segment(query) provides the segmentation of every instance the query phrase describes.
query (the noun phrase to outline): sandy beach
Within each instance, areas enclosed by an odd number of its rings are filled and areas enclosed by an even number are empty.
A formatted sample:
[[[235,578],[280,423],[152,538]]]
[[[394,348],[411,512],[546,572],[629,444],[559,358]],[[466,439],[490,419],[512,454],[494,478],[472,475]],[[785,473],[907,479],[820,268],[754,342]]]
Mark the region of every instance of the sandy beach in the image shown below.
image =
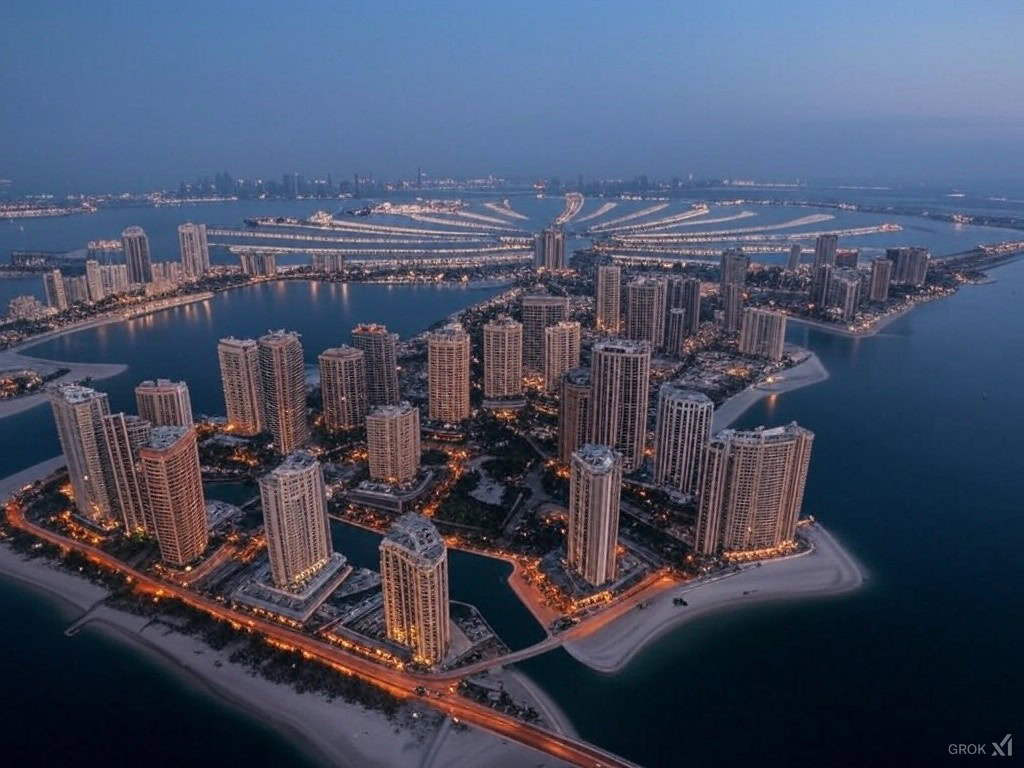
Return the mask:
[[[763,562],[759,568],[752,564],[744,565],[740,571],[685,584],[662,592],[650,600],[645,610],[635,610],[593,635],[566,642],[564,648],[577,660],[596,670],[607,673],[620,672],[644,648],[661,636],[687,622],[716,612],[760,603],[836,596],[861,588],[867,577],[863,569],[845,549],[819,524],[800,528],[800,532],[814,547],[808,552]],[[676,597],[684,598],[689,606],[675,606],[672,601]]]
[[[752,406],[763,398],[795,390],[826,380],[830,375],[815,353],[800,349],[808,355],[803,361],[775,376],[772,383],[756,383],[729,398],[716,409],[713,415],[712,434],[727,428]]]
[[[69,372],[51,381],[50,384],[83,380],[87,377],[97,381],[115,376],[127,370],[127,364],[86,363],[59,361],[27,356],[18,351],[20,347],[0,351],[0,370],[21,369],[29,369],[45,375],[60,369],[69,369]],[[38,393],[0,401],[0,419],[34,408],[46,402],[46,394]],[[46,339],[33,339],[32,343],[39,343]],[[68,333],[82,329],[68,329]]]

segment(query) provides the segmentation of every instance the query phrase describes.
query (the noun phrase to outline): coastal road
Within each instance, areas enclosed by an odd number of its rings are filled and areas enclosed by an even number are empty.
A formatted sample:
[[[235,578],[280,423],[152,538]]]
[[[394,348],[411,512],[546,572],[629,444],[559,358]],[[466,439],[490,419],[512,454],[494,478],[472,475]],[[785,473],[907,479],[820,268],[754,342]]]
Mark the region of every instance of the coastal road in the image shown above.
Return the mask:
[[[345,674],[353,675],[373,684],[400,698],[416,698],[450,716],[578,766],[620,768],[634,767],[633,763],[588,743],[549,731],[458,696],[416,697],[417,686],[436,684],[436,676],[417,675],[386,667],[318,641],[313,638],[274,622],[247,615],[179,586],[155,578],[123,563],[97,547],[65,537],[28,521],[20,505],[12,500],[6,503],[7,519],[13,527],[66,550],[77,551],[96,564],[122,574],[133,582],[137,590],[155,597],[169,596],[211,616],[260,633],[274,645],[285,650],[297,650],[307,657],[316,659]]]

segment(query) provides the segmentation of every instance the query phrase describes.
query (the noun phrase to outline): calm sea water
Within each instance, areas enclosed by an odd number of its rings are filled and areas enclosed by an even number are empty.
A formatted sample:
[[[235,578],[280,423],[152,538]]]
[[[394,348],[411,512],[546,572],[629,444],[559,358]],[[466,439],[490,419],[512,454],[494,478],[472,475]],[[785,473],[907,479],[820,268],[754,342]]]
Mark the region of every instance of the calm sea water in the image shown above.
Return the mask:
[[[665,636],[616,676],[592,673],[559,650],[521,665],[569,714],[582,735],[648,766],[759,763],[778,765],[865,762],[868,758],[924,765],[944,761],[949,742],[996,742],[1022,721],[1019,553],[1024,543],[1022,455],[1017,438],[1024,427],[1024,319],[1024,262],[994,270],[995,284],[967,287],[954,297],[920,307],[873,338],[854,340],[793,327],[789,338],[816,350],[833,375],[827,382],[764,402],[743,417],[746,425],[797,420],[817,433],[805,507],[829,526],[871,572],[870,587],[849,598],[751,609],[697,621]],[[232,745],[231,757],[263,765],[287,752],[282,743],[102,636],[63,637],[61,618],[32,595],[0,585],[0,611],[17,618],[18,633],[6,633],[0,669],[20,698],[0,728],[9,744],[52,765],[56,755],[73,753],[113,764],[134,764],[132,754],[161,740],[202,753],[220,743]],[[221,412],[214,347],[217,337],[283,326],[300,329],[310,363],[321,349],[345,340],[356,321],[384,321],[405,336],[488,294],[470,289],[350,286],[298,282],[252,287],[125,324],[73,334],[36,347],[32,353],[60,358],[130,363],[129,372],[101,383],[116,408],[133,409],[131,389],[142,377],[173,376],[189,380],[196,411]],[[476,604],[514,648],[535,641],[541,630],[507,589],[504,564],[453,552],[452,594]],[[47,409],[36,409],[0,423],[0,476],[58,452]],[[338,546],[360,565],[376,563],[376,536],[345,526],[334,527]],[[979,241],[1006,239],[1012,232],[971,233],[927,223],[936,253],[957,251],[970,236]],[[150,708],[113,742],[94,721],[102,716],[118,723],[125,699]],[[208,728],[193,731],[178,722],[186,714]]]

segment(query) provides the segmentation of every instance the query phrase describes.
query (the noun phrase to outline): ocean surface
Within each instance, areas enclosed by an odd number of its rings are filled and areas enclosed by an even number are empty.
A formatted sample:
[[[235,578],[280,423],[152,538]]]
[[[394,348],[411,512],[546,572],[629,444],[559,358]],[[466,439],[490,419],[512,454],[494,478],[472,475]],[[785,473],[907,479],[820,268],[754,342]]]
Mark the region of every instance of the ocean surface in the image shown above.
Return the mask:
[[[1020,552],[1024,543],[1024,455],[1018,443],[1024,428],[1024,260],[992,270],[992,284],[964,287],[956,296],[919,307],[872,338],[851,339],[791,325],[789,338],[816,351],[832,375],[826,382],[764,401],[742,417],[741,426],[797,421],[817,433],[804,508],[828,526],[870,573],[869,585],[851,597],[743,609],[694,621],[660,638],[617,675],[594,674],[559,650],[520,665],[561,706],[584,737],[647,766],[719,764],[810,765],[866,762],[930,764],[947,760],[949,743],[998,741],[1022,722],[1024,678],[1019,661],[1022,610]],[[25,757],[18,764],[53,764],[68,756],[109,765],[134,765],[143,750],[152,764],[155,743],[175,744],[174,762],[184,752],[256,765],[304,763],[288,743],[117,642],[90,631],[64,638],[65,617],[37,594],[0,580],[0,611],[9,618],[0,665],[6,690],[19,692],[0,727],[7,750]],[[489,296],[494,290],[289,282],[245,288],[134,321],[75,333],[32,348],[32,354],[63,359],[129,363],[129,371],[97,385],[111,395],[112,407],[132,410],[132,387],[144,377],[171,376],[188,380],[196,412],[222,413],[214,345],[220,336],[288,327],[302,331],[307,360],[346,338],[356,321],[383,321],[405,337],[458,309]],[[507,565],[463,553],[452,553],[452,596],[475,604],[513,648],[538,640],[540,629],[506,586]],[[173,225],[200,214],[177,209],[137,210],[31,223],[33,238],[0,234],[0,251],[14,247],[73,248],[159,213],[148,225],[153,241],[173,244]],[[38,408],[0,422],[0,477],[58,453],[48,409]],[[927,240],[937,255],[963,250],[971,244],[1020,237],[1014,231],[961,228],[913,218],[915,235],[869,235],[861,248]],[[357,564],[375,563],[375,535],[335,523],[335,542]],[[512,199],[533,220],[558,213],[560,200]],[[213,207],[204,220],[238,225],[244,204],[235,212]],[[809,209],[769,208],[757,215],[795,219]],[[875,223],[870,215],[846,214],[852,227]],[[294,212],[258,202],[265,214]],[[599,204],[588,199],[583,216]]]

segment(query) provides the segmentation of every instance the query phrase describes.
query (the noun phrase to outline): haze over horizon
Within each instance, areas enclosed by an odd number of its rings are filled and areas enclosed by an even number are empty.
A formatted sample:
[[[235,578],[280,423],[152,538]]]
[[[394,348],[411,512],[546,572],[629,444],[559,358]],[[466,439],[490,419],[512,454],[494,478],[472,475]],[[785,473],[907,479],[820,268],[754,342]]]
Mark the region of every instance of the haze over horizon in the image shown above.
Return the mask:
[[[668,2],[561,4],[527,2],[490,7],[467,2],[333,4],[301,1],[286,8],[261,0],[245,5],[185,2],[174,5],[102,2],[72,7],[43,0],[11,4],[0,34],[0,178],[12,179],[17,193],[142,191],[226,170],[234,175],[278,178],[287,171],[344,178],[357,171],[385,178],[413,176],[418,165],[431,175],[560,175],[563,179],[636,176],[752,177],[776,180],[835,178],[961,184],[975,180],[997,185],[1024,175],[1024,53],[1016,38],[1024,27],[1024,6],[1005,0],[965,7],[913,2],[896,6],[877,0],[854,5],[789,2],[784,8],[748,1],[692,6]]]

